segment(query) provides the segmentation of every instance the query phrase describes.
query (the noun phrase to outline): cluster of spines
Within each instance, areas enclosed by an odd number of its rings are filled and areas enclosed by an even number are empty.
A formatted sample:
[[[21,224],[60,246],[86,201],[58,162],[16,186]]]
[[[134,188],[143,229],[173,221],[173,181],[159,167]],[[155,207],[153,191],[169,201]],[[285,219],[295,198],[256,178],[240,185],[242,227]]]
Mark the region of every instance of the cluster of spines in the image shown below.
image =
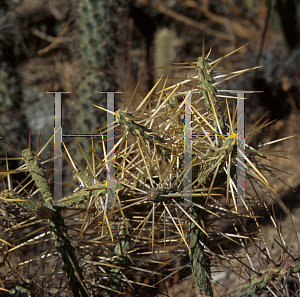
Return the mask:
[[[173,243],[178,246],[171,251],[176,254],[179,248],[189,252],[192,271],[198,291],[206,296],[213,296],[210,277],[211,254],[208,250],[208,241],[207,224],[209,209],[209,198],[215,177],[221,174],[220,169],[224,167],[229,155],[233,153],[234,140],[225,138],[221,141],[215,141],[203,151],[193,151],[195,160],[199,163],[201,168],[193,178],[195,203],[187,208],[179,205],[178,197],[182,198],[183,154],[182,141],[177,141],[182,135],[183,105],[178,103],[174,97],[163,98],[165,103],[157,106],[158,111],[163,105],[168,109],[155,116],[156,111],[143,112],[138,116],[138,107],[135,115],[131,116],[128,112],[119,110],[116,114],[117,123],[124,128],[122,147],[116,147],[117,159],[123,157],[124,162],[116,164],[116,203],[121,203],[121,207],[105,205],[106,187],[96,180],[98,174],[94,172],[75,170],[75,177],[80,180],[82,189],[60,201],[58,205],[54,206],[52,196],[36,156],[27,149],[22,153],[28,171],[38,187],[43,199],[42,203],[33,202],[29,198],[26,204],[15,196],[10,196],[8,190],[1,195],[6,201],[15,203],[29,211],[33,211],[42,218],[50,220],[50,228],[59,254],[63,262],[67,276],[74,285],[73,292],[80,290],[83,297],[87,292],[87,279],[76,261],[73,247],[67,236],[68,230],[60,211],[64,208],[81,206],[86,210],[79,241],[88,242],[93,254],[86,255],[82,260],[88,262],[106,274],[106,296],[114,296],[121,288],[121,279],[128,281],[123,275],[131,254],[136,257],[147,254],[158,246],[165,248],[169,241],[170,251]],[[217,95],[210,67],[205,57],[201,56],[196,64],[199,72],[199,87],[203,92],[204,101],[209,114],[206,120],[217,134],[219,126],[224,133],[225,125],[218,112]],[[113,246],[109,248],[103,248],[104,269],[98,261],[92,261],[98,252],[91,247],[103,238],[102,246]],[[182,230],[184,221],[174,216],[180,210],[188,219],[188,230]],[[129,147],[126,137],[128,133],[132,134],[137,141]],[[155,126],[152,121],[155,117],[163,119],[162,124]],[[92,212],[91,202],[102,206]],[[216,183],[220,185],[229,180],[227,176]],[[166,234],[166,224],[172,235],[169,240]],[[149,270],[143,269],[148,273],[159,273],[159,269]],[[155,237],[157,233],[164,233],[164,240]],[[95,243],[91,243],[91,236],[99,237]],[[219,207],[220,212],[235,214]],[[95,230],[90,230],[88,226],[96,226],[100,224]],[[101,171],[105,170],[106,161],[103,161]],[[173,131],[181,131],[181,135],[173,135]],[[162,261],[160,267],[167,265]],[[172,94],[178,89],[175,87]],[[214,172],[211,168],[217,168]],[[95,221],[97,225],[91,225]],[[87,238],[83,238],[86,232]]]
[[[23,208],[29,211],[33,211],[41,220],[49,220],[50,229],[59,256],[60,256],[66,275],[70,281],[72,290],[75,296],[88,296],[87,290],[83,282],[83,276],[81,268],[80,269],[74,248],[68,237],[68,230],[64,223],[64,219],[61,214],[61,208],[53,205],[54,200],[49,185],[39,161],[35,153],[26,148],[22,153],[22,158],[26,166],[26,171],[29,173],[36,185],[42,198],[41,202],[34,201],[29,197],[25,197],[21,194],[16,193],[7,190],[0,193],[2,199],[8,202],[14,203]]]

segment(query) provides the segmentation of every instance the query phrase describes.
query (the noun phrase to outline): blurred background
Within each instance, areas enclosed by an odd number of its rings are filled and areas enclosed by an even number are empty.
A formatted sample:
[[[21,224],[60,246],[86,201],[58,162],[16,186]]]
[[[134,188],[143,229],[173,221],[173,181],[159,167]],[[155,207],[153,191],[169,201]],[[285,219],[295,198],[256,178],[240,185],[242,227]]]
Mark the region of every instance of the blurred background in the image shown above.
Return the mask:
[[[63,134],[89,134],[106,125],[106,113],[94,107],[93,104],[106,107],[106,95],[98,95],[98,91],[124,91],[125,96],[116,95],[116,109],[126,106],[136,85],[140,82],[137,94],[129,109],[133,111],[139,101],[153,85],[161,75],[169,77],[168,84],[177,83],[181,78],[197,75],[178,69],[154,69],[185,61],[194,62],[202,55],[202,45],[204,36],[206,55],[212,49],[209,57],[214,60],[246,44],[248,45],[223,61],[219,70],[233,71],[259,66],[263,67],[233,79],[218,87],[225,89],[264,92],[248,95],[245,104],[245,121],[247,129],[265,115],[265,119],[276,120],[247,142],[255,144],[269,136],[268,141],[293,135],[296,136],[281,143],[270,145],[268,149],[280,152],[286,158],[276,158],[273,165],[283,171],[277,174],[287,183],[280,183],[270,177],[278,193],[269,199],[288,230],[289,222],[285,225],[286,214],[282,209],[286,206],[296,215],[300,215],[299,184],[299,142],[300,46],[300,0],[209,0],[198,1],[160,0],[114,0],[0,0],[0,136],[19,152],[28,147],[30,128],[32,146],[35,151],[41,133],[40,148],[53,135],[54,117],[54,96],[46,91],[68,91],[72,93],[62,95],[62,110]],[[85,166],[84,160],[73,137],[63,139],[74,157]],[[189,280],[185,285],[177,286],[170,284],[169,295],[180,296],[192,288]],[[1,140],[0,145],[0,158],[17,157],[17,153]],[[89,140],[85,137],[77,137],[87,153]],[[53,139],[43,153],[53,155]],[[10,168],[17,167],[19,163],[17,159],[9,164]],[[216,277],[224,279],[231,277],[223,272]],[[70,175],[67,165],[64,169],[64,177]],[[1,169],[5,169],[5,160],[1,159]],[[220,286],[219,291],[221,295],[227,291]],[[53,181],[53,176],[49,174],[49,182]],[[99,155],[103,154],[99,146]],[[267,229],[270,222],[265,222]]]

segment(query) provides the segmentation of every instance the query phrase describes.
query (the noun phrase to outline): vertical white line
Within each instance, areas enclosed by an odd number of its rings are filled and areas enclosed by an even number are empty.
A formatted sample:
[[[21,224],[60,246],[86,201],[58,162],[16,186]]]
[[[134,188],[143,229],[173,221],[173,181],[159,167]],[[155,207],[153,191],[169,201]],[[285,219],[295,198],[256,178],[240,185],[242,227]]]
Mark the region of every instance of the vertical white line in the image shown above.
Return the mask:
[[[114,141],[115,134],[114,127],[114,99],[115,93],[123,93],[122,91],[118,91],[116,92],[98,92],[101,93],[106,93],[107,95],[107,110],[110,112],[107,112],[107,166],[106,164],[107,172],[107,193],[106,200],[107,206],[112,206],[113,204],[117,205],[119,204],[115,204],[115,172],[114,163],[115,159],[114,146],[115,148]]]
[[[54,120],[54,201],[56,201],[62,198],[62,150],[61,146],[62,142],[62,126],[61,128],[62,122],[61,123],[62,117],[62,106],[61,101],[62,93],[71,93],[69,92],[45,92],[48,93],[54,93],[55,95]]]
[[[244,164],[245,160],[244,155],[245,157],[245,125],[244,120],[245,122],[244,105],[244,93],[242,92],[237,92],[237,99],[238,97],[237,104],[237,198],[239,202],[239,198],[245,205],[245,168]]]
[[[115,177],[114,160],[115,156],[114,152],[113,152],[108,159],[107,166],[107,203],[109,207],[115,203]],[[107,112],[107,151],[108,153],[114,150],[114,114]],[[113,92],[109,92],[108,94],[107,92],[107,110],[113,112],[114,112],[114,94]]]
[[[188,205],[190,205],[192,201],[192,187],[191,189],[192,183],[192,133],[191,122],[192,124],[191,115],[191,92],[187,92],[186,94],[185,101],[185,116],[184,139],[184,203]]]

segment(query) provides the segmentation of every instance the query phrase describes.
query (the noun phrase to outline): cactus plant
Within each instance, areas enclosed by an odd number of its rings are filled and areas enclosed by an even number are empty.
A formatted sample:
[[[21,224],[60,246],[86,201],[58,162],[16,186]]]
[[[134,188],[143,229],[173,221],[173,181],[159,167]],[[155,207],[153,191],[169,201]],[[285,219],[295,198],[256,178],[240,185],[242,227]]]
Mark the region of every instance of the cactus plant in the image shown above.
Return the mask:
[[[155,35],[154,42],[154,63],[155,67],[168,67],[173,63],[176,56],[175,44],[176,36],[175,32],[166,27],[158,30]],[[169,69],[155,68],[155,75],[156,79],[162,76],[166,77],[171,75]],[[163,80],[157,87],[158,92],[162,89],[163,85]]]
[[[221,114],[219,105],[215,69],[219,62],[234,52],[214,61],[209,61],[209,55],[204,56],[204,50],[198,61],[185,65],[196,69],[198,75],[155,93],[159,80],[131,115],[128,107],[115,112],[115,126],[121,132],[115,144],[115,201],[108,201],[106,167],[112,152],[106,152],[103,161],[95,153],[97,145],[91,139],[91,158],[87,157],[81,148],[82,155],[87,162],[85,167],[75,160],[67,149],[64,157],[70,165],[79,184],[72,194],[54,203],[50,188],[42,170],[41,152],[31,153],[31,148],[24,150],[20,156],[25,165],[13,170],[8,168],[1,173],[5,188],[1,193],[3,218],[2,236],[1,254],[9,272],[2,282],[6,291],[16,294],[18,290],[47,296],[53,294],[68,296],[70,289],[75,296],[116,296],[132,289],[147,287],[152,289],[184,268],[190,267],[196,291],[199,296],[213,296],[212,270],[214,266],[234,271],[234,265],[225,265],[239,260],[249,272],[255,273],[245,285],[236,288],[232,296],[248,296],[264,289],[271,280],[284,273],[294,274],[298,272],[298,258],[267,265],[260,275],[249,268],[243,257],[226,251],[224,240],[245,248],[245,256],[252,259],[247,249],[248,243],[259,252],[255,236],[262,235],[253,206],[255,202],[268,211],[263,199],[248,196],[242,202],[248,213],[237,212],[237,198],[235,190],[236,139],[235,110],[230,111],[228,105],[225,114]],[[182,98],[181,89],[191,91],[192,120],[192,131],[195,136],[192,140],[192,180],[190,185],[192,201],[184,205],[186,187],[184,180],[185,173],[184,144],[185,106],[188,96]],[[274,168],[259,162],[256,158],[265,157],[265,153],[247,145],[245,171],[250,180],[272,189],[262,172],[271,172]],[[27,245],[42,245],[41,253],[31,259],[14,263],[18,251]],[[224,232],[216,225],[220,220],[232,222],[234,233]],[[190,263],[174,270],[172,264],[179,257],[189,255]],[[25,227],[43,225],[18,240],[11,231],[25,232]],[[250,233],[242,223],[244,217],[257,223],[256,233]],[[12,175],[25,173],[26,177],[14,187],[11,180]],[[224,81],[245,72],[249,69],[220,76]],[[147,275],[154,280],[149,285],[142,281]],[[254,127],[245,137],[251,136],[258,128]],[[45,272],[40,278],[37,273],[42,267]],[[268,271],[273,271],[272,277],[266,277]],[[26,283],[23,274],[32,281]],[[272,261],[271,255],[267,254],[267,259]],[[12,211],[14,205],[18,206],[17,210]]]
[[[80,34],[78,38],[78,52],[77,54],[82,62],[83,71],[82,75],[82,79],[79,85],[78,89],[80,96],[80,103],[85,105],[85,109],[80,111],[79,115],[82,119],[78,128],[85,133],[89,133],[94,130],[99,120],[96,117],[95,110],[91,104],[86,104],[89,102],[99,104],[99,92],[113,91],[117,88],[113,80],[113,74],[111,69],[113,68],[115,43],[115,35],[117,19],[117,6],[115,1],[93,1],[79,0],[76,14],[76,25]],[[100,123],[104,126],[105,122]]]

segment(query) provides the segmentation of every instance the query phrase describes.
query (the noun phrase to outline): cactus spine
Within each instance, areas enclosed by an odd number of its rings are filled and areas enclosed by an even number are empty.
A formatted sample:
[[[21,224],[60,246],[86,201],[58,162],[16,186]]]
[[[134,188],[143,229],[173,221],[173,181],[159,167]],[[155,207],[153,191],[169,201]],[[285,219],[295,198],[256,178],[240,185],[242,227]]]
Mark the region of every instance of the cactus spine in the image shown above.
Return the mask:
[[[26,167],[33,179],[42,197],[42,203],[35,203],[29,199],[25,199],[21,196],[17,195],[12,192],[2,192],[1,196],[7,199],[8,198],[20,206],[30,211],[34,210],[39,217],[43,219],[49,219],[50,229],[59,255],[62,261],[66,275],[70,281],[71,286],[74,296],[87,296],[89,295],[83,281],[83,275],[81,269],[78,264],[78,260],[75,255],[75,251],[67,235],[67,229],[64,223],[64,219],[61,215],[59,208],[52,206],[53,202],[53,198],[51,191],[40,164],[34,154],[27,149],[23,151],[23,157]]]
[[[298,256],[294,256],[294,259],[282,260],[275,264],[271,263],[264,268],[257,274],[252,275],[249,281],[243,283],[238,285],[236,289],[225,295],[225,297],[236,297],[241,296],[246,297],[255,296],[255,294],[258,294],[268,286],[272,281],[281,276],[291,274],[295,274],[300,272],[300,255],[296,255]]]
[[[35,155],[28,150],[23,151],[22,158],[26,165],[16,170],[7,170],[2,172],[2,180],[25,170],[29,176],[17,186],[18,191],[9,183],[8,190],[1,192],[1,197],[7,204],[16,204],[21,208],[34,213],[42,220],[49,220],[52,238],[68,279],[61,279],[59,290],[68,290],[69,280],[74,296],[100,295],[113,296],[126,292],[127,288],[156,287],[159,282],[172,277],[175,272],[171,264],[181,255],[189,255],[192,274],[197,293],[206,296],[213,296],[211,278],[213,263],[217,263],[222,267],[224,261],[231,262],[234,256],[224,253],[221,242],[225,239],[237,243],[251,242],[256,249],[254,236],[244,228],[234,234],[224,233],[215,226],[219,220],[239,220],[244,217],[257,221],[253,209],[249,206],[247,214],[240,214],[234,208],[227,205],[229,200],[236,203],[236,194],[232,186],[234,182],[234,173],[232,169],[236,161],[235,137],[219,137],[226,133],[235,134],[235,124],[221,116],[217,100],[218,94],[215,87],[213,68],[221,59],[208,63],[208,57],[202,55],[197,62],[188,64],[198,70],[197,83],[189,91],[196,91],[191,98],[192,106],[203,101],[207,112],[202,114],[196,109],[192,108],[192,124],[193,132],[197,137],[193,138],[192,153],[192,205],[183,205],[185,186],[183,182],[184,170],[184,105],[187,99],[180,98],[180,88],[188,81],[184,81],[161,92],[159,97],[154,93],[155,85],[136,109],[134,114],[130,114],[127,109],[116,111],[116,126],[121,132],[121,137],[115,145],[115,201],[117,205],[107,204],[106,183],[100,181],[106,170],[107,158],[101,159],[97,156],[93,144],[91,160],[87,162],[87,169],[75,167],[74,162],[70,157],[70,163],[75,177],[80,183],[80,188],[54,205],[50,189]],[[299,271],[298,258],[293,261],[286,261],[274,266],[267,266],[259,277],[254,275],[246,285],[238,287],[234,296],[243,296],[244,292],[251,294],[263,289],[270,280],[265,277],[268,272],[272,271],[274,277],[290,268],[291,275]],[[262,182],[262,169],[271,172],[273,167],[256,162],[254,166],[248,157],[250,165],[245,169],[250,179],[256,182]],[[40,277],[34,280],[40,285],[30,289],[38,295],[40,288],[51,291],[55,283],[55,278]],[[15,257],[13,252],[25,244],[40,243],[40,237],[37,241],[29,235],[25,242],[7,251],[3,250],[11,258]],[[155,280],[156,276],[163,278],[148,285],[139,280],[146,276]],[[264,157],[263,152],[250,149],[249,156]],[[11,273],[27,271],[25,263],[13,269]],[[210,249],[213,244],[220,247],[220,252],[214,252]],[[258,202],[264,206],[258,198],[248,198],[251,203]],[[37,258],[42,265],[46,265],[41,254]],[[28,177],[33,178],[28,184],[23,185]],[[42,201],[34,196],[38,193],[42,196]],[[235,75],[235,73],[226,75],[225,80]],[[38,188],[38,192],[30,185],[32,182]],[[230,113],[227,108],[228,118],[234,118]],[[8,241],[2,239],[3,244],[10,245]],[[5,224],[11,219],[3,217]],[[46,233],[39,236],[47,239]],[[255,167],[256,175],[250,167]],[[264,185],[271,187],[265,180]]]

